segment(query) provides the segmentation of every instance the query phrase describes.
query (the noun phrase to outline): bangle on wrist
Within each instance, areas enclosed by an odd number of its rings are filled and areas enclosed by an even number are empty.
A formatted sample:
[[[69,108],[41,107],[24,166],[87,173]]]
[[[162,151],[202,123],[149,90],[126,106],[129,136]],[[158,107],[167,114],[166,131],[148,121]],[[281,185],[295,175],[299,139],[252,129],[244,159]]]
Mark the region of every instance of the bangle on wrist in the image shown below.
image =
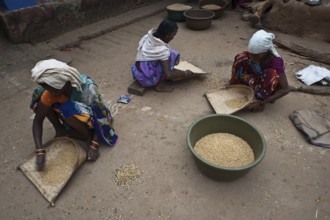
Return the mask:
[[[93,140],[91,142],[90,148],[91,148],[96,151],[100,150],[99,149],[99,143]]]
[[[98,151],[98,149],[99,151],[98,146],[89,145],[91,146],[89,147],[96,151]]]
[[[35,155],[43,155],[47,152],[46,151],[45,149],[36,149],[35,153],[37,154]]]
[[[92,141],[92,145],[96,146],[94,145],[99,146],[99,143],[95,142],[97,141]]]

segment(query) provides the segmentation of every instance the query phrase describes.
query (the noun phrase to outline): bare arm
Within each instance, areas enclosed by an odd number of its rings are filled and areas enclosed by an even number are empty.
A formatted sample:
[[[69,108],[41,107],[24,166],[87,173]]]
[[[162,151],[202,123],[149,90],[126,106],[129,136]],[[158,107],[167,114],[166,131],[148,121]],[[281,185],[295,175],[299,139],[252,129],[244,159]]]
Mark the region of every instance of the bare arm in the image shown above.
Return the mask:
[[[49,112],[50,108],[46,106],[41,102],[40,101],[37,107],[35,117],[33,121],[32,132],[33,130],[33,136],[35,144],[37,151],[36,150],[37,154],[36,162],[38,171],[39,171],[43,170],[45,161],[45,153],[41,153],[42,151],[43,150],[39,150],[43,148],[42,140],[43,126],[43,122],[48,112]]]
[[[248,108],[252,111],[256,112],[257,111],[262,111],[264,108],[264,104],[272,102],[284,96],[289,93],[290,89],[288,84],[287,79],[284,73],[279,75],[279,89],[275,91],[273,95],[269,96],[269,97],[262,101],[258,100],[253,101],[251,105]]]
[[[39,102],[38,106],[35,113],[36,113],[33,122],[32,130],[33,132],[33,136],[36,148],[37,149],[41,149],[42,147],[42,140],[43,126],[43,122],[50,108],[46,106],[41,102]]]
[[[169,60],[162,60],[164,61],[160,61],[164,72],[165,78],[171,80],[177,80],[181,78],[187,78],[188,74],[191,74],[190,72],[188,73],[188,71],[184,71],[175,69],[171,70]]]
[[[275,91],[273,95],[270,96],[264,100],[262,101],[265,103],[269,103],[274,101],[288,94],[290,90],[289,87],[287,79],[285,73],[283,73],[279,75],[279,89]]]

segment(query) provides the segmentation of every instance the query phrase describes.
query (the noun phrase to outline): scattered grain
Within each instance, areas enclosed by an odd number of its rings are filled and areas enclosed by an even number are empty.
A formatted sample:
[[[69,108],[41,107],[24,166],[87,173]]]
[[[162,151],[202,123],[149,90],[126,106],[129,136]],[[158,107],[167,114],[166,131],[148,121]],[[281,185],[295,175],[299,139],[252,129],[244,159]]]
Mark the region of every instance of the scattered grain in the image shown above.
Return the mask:
[[[138,166],[133,162],[132,163],[125,165],[121,165],[119,168],[115,169],[115,182],[120,186],[127,186],[131,184],[138,178],[142,175],[142,172]]]
[[[225,133],[215,133],[206,136],[197,141],[194,147],[195,151],[203,158],[208,161],[216,165],[226,167],[240,167],[248,165],[254,161],[254,156],[253,151],[247,142],[241,138],[231,134]]]
[[[221,87],[224,83],[221,80],[219,75],[214,73],[210,73],[212,74],[209,74],[205,80],[203,80],[203,84],[205,87],[213,89]]]
[[[247,96],[243,96],[243,97],[236,98],[234,99],[226,100],[225,103],[228,107],[233,108],[240,108],[244,106],[248,101],[248,97]]]

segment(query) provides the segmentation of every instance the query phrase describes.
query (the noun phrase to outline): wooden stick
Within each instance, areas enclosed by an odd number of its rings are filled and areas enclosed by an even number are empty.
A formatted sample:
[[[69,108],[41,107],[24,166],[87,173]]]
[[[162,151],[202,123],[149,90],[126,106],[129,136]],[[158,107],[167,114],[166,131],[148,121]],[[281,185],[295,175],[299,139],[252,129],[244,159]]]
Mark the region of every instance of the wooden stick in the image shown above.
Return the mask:
[[[324,88],[313,88],[305,86],[301,86],[297,87],[290,86],[290,91],[293,92],[299,92],[312,94],[317,95],[329,96],[330,94],[330,87],[328,86],[324,86]]]
[[[330,64],[330,53],[321,53],[319,52],[306,47],[303,47],[299,45],[295,44],[291,42],[279,39],[274,39],[274,43],[278,46],[282,48],[287,49],[290,51],[295,52],[295,53],[317,62],[321,62],[323,63]]]

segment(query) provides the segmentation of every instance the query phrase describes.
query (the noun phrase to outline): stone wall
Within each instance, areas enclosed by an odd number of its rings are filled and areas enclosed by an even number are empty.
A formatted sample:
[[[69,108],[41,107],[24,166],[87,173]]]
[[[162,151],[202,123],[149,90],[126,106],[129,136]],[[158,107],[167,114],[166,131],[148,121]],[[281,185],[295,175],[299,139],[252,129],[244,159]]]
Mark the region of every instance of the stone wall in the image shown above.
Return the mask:
[[[41,1],[35,6],[13,11],[0,10],[0,28],[8,40],[14,43],[18,43],[29,42],[34,43],[46,40],[76,28],[107,18],[115,16],[119,14],[161,0],[79,0],[49,1]]]

